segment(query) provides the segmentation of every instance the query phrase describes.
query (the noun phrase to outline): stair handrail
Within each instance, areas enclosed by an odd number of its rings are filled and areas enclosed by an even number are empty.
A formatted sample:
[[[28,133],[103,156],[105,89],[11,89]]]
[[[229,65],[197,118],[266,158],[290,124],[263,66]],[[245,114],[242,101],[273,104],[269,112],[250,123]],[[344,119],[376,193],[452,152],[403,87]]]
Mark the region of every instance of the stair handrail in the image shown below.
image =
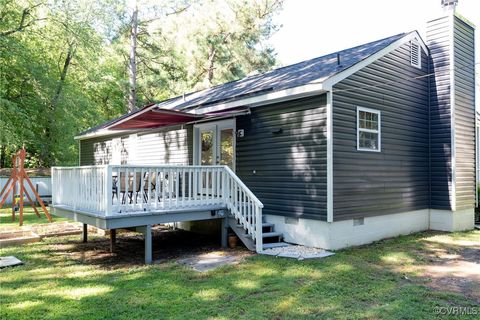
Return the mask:
[[[240,222],[245,228],[248,234],[250,234],[255,242],[256,250],[257,252],[261,252],[263,249],[262,224],[262,210],[264,206],[263,204],[247,186],[243,182],[228,166],[224,166],[225,171],[234,181],[237,185],[255,204],[255,225],[247,225],[247,221],[244,216],[239,216],[242,214],[237,210],[231,210],[235,217],[240,220]],[[227,207],[232,208],[236,205],[231,194],[227,194],[224,198],[226,202]],[[230,188],[224,188],[226,192],[230,192]]]

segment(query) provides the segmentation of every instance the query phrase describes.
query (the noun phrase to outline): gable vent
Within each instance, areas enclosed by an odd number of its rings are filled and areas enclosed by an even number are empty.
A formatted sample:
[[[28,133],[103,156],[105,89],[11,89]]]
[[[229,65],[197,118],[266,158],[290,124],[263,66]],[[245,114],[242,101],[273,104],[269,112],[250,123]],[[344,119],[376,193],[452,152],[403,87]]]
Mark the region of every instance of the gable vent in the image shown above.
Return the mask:
[[[411,41],[411,65],[417,68],[421,68],[421,48],[418,42],[416,41]]]

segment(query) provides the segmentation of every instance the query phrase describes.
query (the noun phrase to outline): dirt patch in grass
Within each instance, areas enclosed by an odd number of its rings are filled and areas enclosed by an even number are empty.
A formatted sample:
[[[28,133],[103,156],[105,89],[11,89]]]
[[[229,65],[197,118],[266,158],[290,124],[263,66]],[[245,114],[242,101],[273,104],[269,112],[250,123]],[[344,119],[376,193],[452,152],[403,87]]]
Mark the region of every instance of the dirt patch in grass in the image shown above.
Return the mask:
[[[443,259],[435,263],[423,267],[421,276],[431,280],[425,284],[431,288],[442,291],[447,291],[460,293],[470,298],[480,304],[480,249],[467,248],[452,255],[446,254]]]
[[[421,282],[429,288],[443,292],[452,292],[459,293],[480,304],[480,243],[477,241],[470,241],[462,238],[458,239],[450,237],[446,235],[439,235],[423,240],[425,246],[420,250],[412,252],[419,260],[424,262],[420,264],[405,264],[395,269],[408,274],[414,274],[416,281]]]
[[[110,269],[113,268],[123,268],[135,265],[142,265],[144,262],[144,239],[143,235],[138,233],[124,230],[117,230],[116,252],[110,253],[110,245],[109,236],[102,237],[96,236],[89,237],[88,243],[82,243],[80,239],[69,239],[62,243],[54,244],[54,250],[57,254],[66,255],[80,263],[96,265]],[[220,243],[220,238],[212,236],[202,235],[177,229],[175,230],[162,226],[156,226],[152,228],[153,236],[153,258],[155,264],[167,262],[178,259],[211,252],[234,254],[235,252],[244,253],[250,253],[245,247],[238,247],[233,249],[221,248]]]

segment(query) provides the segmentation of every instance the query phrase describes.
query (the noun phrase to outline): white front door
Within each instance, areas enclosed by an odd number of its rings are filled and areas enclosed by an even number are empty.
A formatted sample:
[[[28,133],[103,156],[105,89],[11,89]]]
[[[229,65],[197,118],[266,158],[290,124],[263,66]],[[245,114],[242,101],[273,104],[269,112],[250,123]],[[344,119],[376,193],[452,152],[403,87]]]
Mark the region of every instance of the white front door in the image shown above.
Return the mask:
[[[235,168],[235,120],[232,119],[220,121],[194,125],[195,139],[194,165],[228,165],[233,171]]]

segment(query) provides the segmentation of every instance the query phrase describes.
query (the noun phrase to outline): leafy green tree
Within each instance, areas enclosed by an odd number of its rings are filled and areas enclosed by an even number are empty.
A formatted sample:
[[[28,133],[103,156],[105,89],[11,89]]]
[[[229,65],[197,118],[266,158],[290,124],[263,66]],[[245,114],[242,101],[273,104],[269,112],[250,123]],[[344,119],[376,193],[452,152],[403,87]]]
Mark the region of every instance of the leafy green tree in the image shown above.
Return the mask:
[[[10,155],[24,144],[29,154],[28,166],[43,166],[77,164],[78,151],[74,136],[83,130],[124,113],[128,110],[132,10],[125,0],[0,0],[0,168],[9,165]],[[274,50],[265,45],[265,41],[277,28],[271,19],[281,8],[282,2],[278,0],[227,0],[223,1],[203,0],[169,0],[160,2],[151,0],[138,0],[138,27],[136,55],[136,106],[158,101],[193,90],[240,78],[254,71],[265,71],[275,64]]]

